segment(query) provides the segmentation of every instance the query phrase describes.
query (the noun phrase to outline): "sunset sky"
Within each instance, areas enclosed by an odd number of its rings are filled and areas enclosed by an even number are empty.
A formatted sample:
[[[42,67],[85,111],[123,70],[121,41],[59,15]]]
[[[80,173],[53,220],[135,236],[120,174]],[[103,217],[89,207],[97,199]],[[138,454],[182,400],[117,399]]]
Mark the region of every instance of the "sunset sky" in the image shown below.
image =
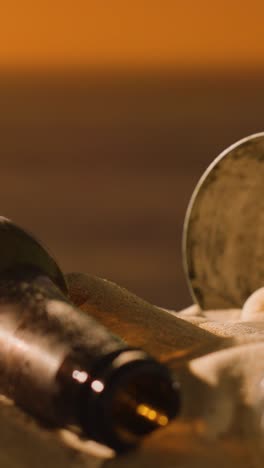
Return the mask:
[[[263,0],[240,1],[224,0],[217,2],[210,0],[77,0],[9,0],[1,3],[0,12],[0,67],[15,68],[26,67],[66,67],[85,66],[108,67],[210,67],[262,67],[264,63],[264,37],[263,30],[264,4]]]

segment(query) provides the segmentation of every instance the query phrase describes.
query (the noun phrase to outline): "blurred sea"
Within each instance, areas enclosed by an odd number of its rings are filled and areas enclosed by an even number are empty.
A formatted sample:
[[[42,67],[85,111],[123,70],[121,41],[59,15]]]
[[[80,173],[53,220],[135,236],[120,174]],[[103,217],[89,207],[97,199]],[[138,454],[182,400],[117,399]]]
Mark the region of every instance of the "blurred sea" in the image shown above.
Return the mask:
[[[85,271],[117,282],[157,305],[179,309],[192,303],[182,269],[181,240],[184,217],[188,202],[196,183],[210,162],[226,147],[242,137],[264,130],[264,74],[200,74],[176,72],[169,74],[97,74],[88,71],[80,74],[28,75],[10,75],[2,73],[0,80],[0,185],[1,213],[36,234],[51,250],[65,271]]]

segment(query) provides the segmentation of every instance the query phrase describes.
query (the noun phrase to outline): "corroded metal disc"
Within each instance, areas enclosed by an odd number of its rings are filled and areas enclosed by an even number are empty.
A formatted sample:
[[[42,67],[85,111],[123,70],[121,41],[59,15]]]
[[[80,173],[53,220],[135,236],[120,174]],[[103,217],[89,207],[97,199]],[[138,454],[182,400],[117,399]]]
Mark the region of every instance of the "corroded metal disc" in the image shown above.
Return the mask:
[[[9,220],[3,217],[0,217],[0,274],[11,268],[24,265],[37,267],[45,274],[65,293],[67,292],[67,286],[63,274],[55,261],[42,245],[32,236],[26,232]]]
[[[185,219],[183,244],[185,269],[191,291],[195,301],[204,309],[241,307],[250,294],[264,285],[264,132],[241,140],[224,151],[208,168],[197,185],[190,202]]]

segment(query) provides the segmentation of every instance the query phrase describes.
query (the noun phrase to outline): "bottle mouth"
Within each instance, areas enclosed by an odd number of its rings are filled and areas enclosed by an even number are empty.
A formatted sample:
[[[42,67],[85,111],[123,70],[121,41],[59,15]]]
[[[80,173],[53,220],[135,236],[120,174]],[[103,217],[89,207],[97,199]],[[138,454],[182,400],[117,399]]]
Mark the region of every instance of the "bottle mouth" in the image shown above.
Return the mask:
[[[99,371],[89,385],[83,387],[82,397],[83,401],[80,417],[82,427],[89,436],[100,442],[110,446],[119,452],[136,446],[142,438],[157,429],[167,426],[172,419],[177,416],[180,410],[180,394],[178,385],[173,380],[167,368],[142,352],[133,350],[123,352],[112,360],[110,364]]]

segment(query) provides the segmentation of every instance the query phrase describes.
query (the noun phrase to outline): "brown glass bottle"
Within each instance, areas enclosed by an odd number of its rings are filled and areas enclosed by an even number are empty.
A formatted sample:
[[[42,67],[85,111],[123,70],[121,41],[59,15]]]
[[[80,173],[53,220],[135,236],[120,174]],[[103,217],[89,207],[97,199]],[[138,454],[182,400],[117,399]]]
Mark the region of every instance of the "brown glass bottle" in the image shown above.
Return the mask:
[[[54,268],[55,263],[36,241],[8,221],[0,220],[0,246],[4,251],[5,263],[2,269],[0,263],[0,391],[13,399],[26,410],[46,421],[58,426],[76,425],[83,435],[108,445],[119,451],[136,445],[142,437],[155,429],[166,425],[179,411],[179,391],[166,367],[162,365],[142,351],[128,347],[119,337],[113,335],[104,327],[89,316],[72,305],[65,296],[63,278],[59,270]],[[8,258],[8,249],[12,252]]]

